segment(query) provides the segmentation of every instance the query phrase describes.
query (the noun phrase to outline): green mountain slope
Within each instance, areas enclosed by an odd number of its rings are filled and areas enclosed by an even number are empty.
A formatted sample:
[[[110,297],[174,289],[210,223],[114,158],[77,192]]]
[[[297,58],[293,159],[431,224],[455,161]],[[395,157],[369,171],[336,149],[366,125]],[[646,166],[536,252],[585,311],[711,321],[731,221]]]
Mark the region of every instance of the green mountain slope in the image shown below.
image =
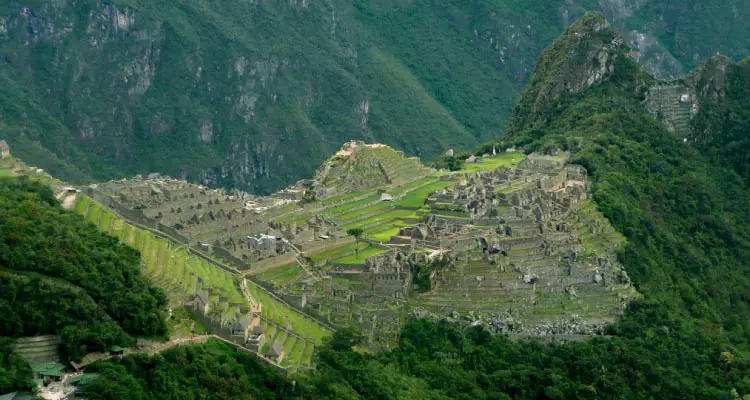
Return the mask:
[[[137,251],[118,243],[116,239],[102,234],[79,216],[63,210],[48,188],[39,183],[17,178],[0,178],[0,298],[0,311],[3,317],[0,323],[0,336],[18,337],[45,334],[57,334],[61,336],[64,354],[71,360],[77,360],[89,351],[100,351],[114,344],[129,345],[135,341],[128,335],[156,335],[165,333],[164,295],[139,273],[139,257]]]
[[[747,53],[745,24],[723,25],[725,18],[746,18],[750,11],[736,0],[713,2],[708,13],[696,5],[681,7],[662,0],[640,1],[631,6],[615,0],[581,1],[546,0],[532,4],[515,0],[480,2],[393,1],[267,2],[190,0],[185,2],[132,0],[66,2],[15,0],[0,5],[0,136],[29,161],[71,181],[99,180],[156,171],[213,185],[230,186],[267,193],[308,175],[341,143],[354,138],[390,144],[410,154],[432,159],[449,147],[468,148],[497,136],[503,129],[522,86],[532,70],[540,50],[555,37],[570,20],[587,9],[602,9],[615,16],[622,31],[658,32],[658,43],[640,51],[645,64],[669,74],[692,66],[696,55],[704,57],[720,49],[735,57]],[[701,22],[699,31],[688,22],[694,17]],[[664,59],[674,60],[671,68],[664,67]]]
[[[699,148],[721,164],[731,166],[750,183],[750,57],[739,63],[735,63],[725,57],[717,56],[703,63],[695,75],[698,102],[700,110],[692,121],[689,139]]]
[[[598,84],[589,85],[577,92],[567,92],[556,99],[533,122],[529,122],[525,99],[543,90],[545,86],[533,78],[516,110],[505,140],[537,150],[571,149],[574,162],[584,165],[595,180],[593,188],[594,197],[604,213],[631,243],[622,256],[629,273],[644,294],[686,320],[708,330],[724,327],[718,337],[739,341],[745,346],[750,318],[746,289],[750,286],[747,263],[750,256],[750,239],[747,228],[749,199],[746,185],[733,170],[713,163],[712,154],[703,154],[676,133],[670,133],[642,108],[643,86],[652,78],[643,72],[623,53],[614,52],[611,73]],[[563,37],[601,35],[590,27],[605,23],[603,16],[590,14],[574,25]],[[611,42],[581,41],[572,46],[564,46],[564,52],[576,53],[600,50],[619,40],[614,34]],[[564,43],[561,38],[542,55],[540,66],[551,60],[562,60],[561,71],[576,59],[560,58],[557,46]],[[566,78],[552,78],[555,83],[561,83]]]

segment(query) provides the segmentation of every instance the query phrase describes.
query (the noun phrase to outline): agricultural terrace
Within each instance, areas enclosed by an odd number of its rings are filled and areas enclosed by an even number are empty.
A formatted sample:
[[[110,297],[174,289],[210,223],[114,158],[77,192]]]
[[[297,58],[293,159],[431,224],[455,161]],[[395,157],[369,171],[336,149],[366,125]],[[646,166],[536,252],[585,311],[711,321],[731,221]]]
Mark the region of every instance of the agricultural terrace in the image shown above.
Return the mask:
[[[80,195],[74,207],[74,211],[82,215],[101,230],[138,249],[141,253],[143,273],[153,280],[167,295],[172,308],[182,307],[194,294],[203,289],[211,289],[210,301],[219,321],[233,321],[249,308],[249,301],[242,293],[237,276],[199,257],[190,254],[184,245],[177,245],[146,230],[133,226],[87,196]],[[267,344],[279,340],[284,340],[285,355],[281,366],[293,369],[311,367],[311,359],[314,347],[321,342],[322,338],[332,333],[312,319],[282,303],[252,282],[246,281],[248,290],[253,302],[263,304],[262,324],[268,328]],[[272,270],[280,276],[284,273],[293,274],[290,266]]]
[[[414,176],[412,180],[401,181],[398,185],[388,184],[348,193],[340,194],[320,201],[303,209],[294,210],[286,214],[274,215],[274,219],[283,222],[302,222],[315,215],[322,215],[335,223],[343,231],[354,228],[360,228],[364,230],[363,238],[380,243],[386,243],[403,228],[421,222],[426,214],[430,213],[430,207],[425,204],[428,197],[436,191],[453,186],[460,175],[484,170],[492,170],[502,167],[513,167],[525,158],[522,152],[505,152],[493,157],[480,158],[474,163],[466,163],[462,169],[451,173],[440,171],[421,176]],[[383,253],[386,249],[360,242],[358,255],[353,242],[334,246],[322,246],[306,254],[316,265],[322,265],[325,270],[328,262],[343,265],[350,265],[362,264],[368,257]],[[271,283],[278,287],[290,286],[307,276],[295,263],[279,266],[256,275],[257,279]],[[386,193],[393,197],[391,201],[381,201],[381,193]]]

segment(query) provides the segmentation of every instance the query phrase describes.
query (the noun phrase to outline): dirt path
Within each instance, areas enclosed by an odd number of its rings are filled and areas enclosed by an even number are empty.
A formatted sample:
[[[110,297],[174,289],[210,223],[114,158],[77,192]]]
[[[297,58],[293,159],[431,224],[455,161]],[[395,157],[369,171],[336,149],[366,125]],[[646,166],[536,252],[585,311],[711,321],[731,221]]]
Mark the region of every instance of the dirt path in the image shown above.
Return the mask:
[[[77,198],[77,194],[71,194],[64,198],[63,202],[62,203],[62,207],[67,210],[70,210],[74,208],[75,202]]]

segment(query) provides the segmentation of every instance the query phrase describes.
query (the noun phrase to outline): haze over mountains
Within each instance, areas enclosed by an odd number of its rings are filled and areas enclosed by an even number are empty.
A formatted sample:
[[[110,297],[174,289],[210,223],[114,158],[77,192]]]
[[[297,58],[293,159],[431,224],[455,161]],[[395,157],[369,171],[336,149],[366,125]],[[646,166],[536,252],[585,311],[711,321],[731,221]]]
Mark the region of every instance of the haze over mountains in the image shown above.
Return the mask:
[[[470,3],[425,1],[327,2],[206,1],[158,2],[134,0],[102,1],[11,1],[0,5],[0,79],[1,101],[0,137],[8,139],[19,156],[68,180],[106,179],[156,171],[215,185],[269,192],[311,174],[324,159],[348,139],[385,143],[429,160],[451,147],[466,149],[499,137],[541,50],[584,10],[603,10],[639,53],[640,62],[658,77],[670,79],[679,76],[719,50],[736,59],[748,54],[749,3],[739,0],[671,2],[658,0],[630,2],[610,0],[590,1],[548,0],[532,3],[509,0]]]

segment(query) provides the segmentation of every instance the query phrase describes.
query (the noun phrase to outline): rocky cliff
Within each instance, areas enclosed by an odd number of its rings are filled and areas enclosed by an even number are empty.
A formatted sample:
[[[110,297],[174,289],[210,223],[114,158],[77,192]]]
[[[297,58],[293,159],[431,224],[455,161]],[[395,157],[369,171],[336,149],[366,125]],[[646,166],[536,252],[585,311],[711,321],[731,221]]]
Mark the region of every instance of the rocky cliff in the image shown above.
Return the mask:
[[[508,0],[477,3],[395,2],[294,1],[282,2],[190,0],[186,2],[75,0],[44,1],[14,0],[0,6],[0,137],[9,141],[17,154],[70,180],[102,179],[157,171],[205,183],[266,192],[308,175],[343,142],[354,138],[387,143],[414,155],[430,158],[450,147],[466,148],[496,136],[502,130],[521,87],[534,66],[538,52],[570,21],[587,9],[602,9],[618,18],[615,26],[628,33],[632,26],[662,28],[648,21],[670,16],[674,7],[659,7],[660,2],[571,1],[547,0],[531,6]],[[698,37],[680,34],[679,46],[698,43]],[[650,40],[672,53],[675,47],[661,38]],[[715,47],[700,46],[690,52],[713,54]],[[750,15],[742,5],[736,5],[736,16]],[[723,27],[700,32],[713,38]],[[679,9],[680,13],[702,15],[696,9]],[[741,47],[729,47],[730,54],[741,54]],[[682,19],[672,26],[683,27]]]

